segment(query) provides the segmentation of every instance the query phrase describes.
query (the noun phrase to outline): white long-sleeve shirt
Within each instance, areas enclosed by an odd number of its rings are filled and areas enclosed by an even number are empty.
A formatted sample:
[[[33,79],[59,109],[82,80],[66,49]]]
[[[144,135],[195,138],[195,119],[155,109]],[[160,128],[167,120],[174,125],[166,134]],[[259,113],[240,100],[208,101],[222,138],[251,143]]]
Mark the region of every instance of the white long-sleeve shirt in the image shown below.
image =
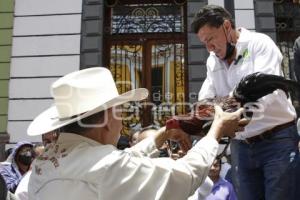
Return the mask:
[[[32,172],[30,169],[23,177],[19,184],[18,184],[17,188],[15,192],[15,196],[16,196],[18,200],[28,200],[28,189],[29,179]]]
[[[230,66],[225,62],[217,57],[212,51],[207,61],[207,76],[199,93],[199,100],[218,96],[221,97],[229,95],[242,78],[248,75],[256,72],[260,72],[268,74],[282,75],[281,65],[282,55],[275,43],[266,35],[259,33],[251,32],[243,28],[239,28],[240,36],[236,44],[237,52],[236,58],[242,56],[237,63],[232,62]],[[288,100],[284,92],[280,90],[277,90],[271,94],[267,95],[259,100],[261,107],[260,111],[254,113],[253,120],[245,127],[245,131],[241,132],[236,135],[236,139],[243,139],[257,135],[275,126],[289,122],[296,118],[296,112],[290,100]]]
[[[103,145],[91,139],[74,134],[66,133],[61,133],[57,143],[45,149],[45,153],[34,161],[29,183],[29,200],[70,200],[115,200],[119,199],[126,200],[183,200],[192,195],[205,179],[218,150],[218,144],[216,140],[208,136],[205,137],[200,141],[182,158],[175,161],[170,158],[151,158],[145,157],[156,150],[155,144],[153,138],[148,138],[135,145],[133,148],[129,148],[124,151],[120,151],[111,145]]]

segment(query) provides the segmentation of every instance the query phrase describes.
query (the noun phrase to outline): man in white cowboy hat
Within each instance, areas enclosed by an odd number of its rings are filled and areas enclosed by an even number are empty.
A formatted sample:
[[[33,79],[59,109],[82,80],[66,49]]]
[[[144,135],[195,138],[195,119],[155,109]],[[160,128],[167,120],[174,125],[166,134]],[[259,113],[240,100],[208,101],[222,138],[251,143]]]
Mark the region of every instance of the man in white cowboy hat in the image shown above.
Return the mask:
[[[141,88],[119,95],[110,71],[104,68],[98,67],[74,72],[65,76],[54,82],[51,89],[55,105],[36,117],[27,130],[29,135],[39,135],[57,129],[62,130],[56,143],[52,143],[46,147],[45,152],[33,162],[32,173],[29,183],[29,199],[34,200],[66,200],[92,200],[96,199],[111,200],[121,199],[126,200],[153,200],[157,199],[168,200],[182,200],[193,194],[206,177],[217,152],[219,138],[225,134],[231,135],[239,128],[240,118],[243,108],[234,113],[224,113],[220,107],[216,107],[215,120],[209,133],[182,158],[175,161],[169,158],[157,158],[153,159],[146,156],[159,148],[167,139],[176,139],[186,151],[191,145],[186,134],[177,129],[168,130],[160,129],[158,135],[153,138],[148,138],[132,147],[123,151],[117,150],[116,146],[122,126],[118,106],[129,101],[138,101],[146,98],[148,94],[147,90]]]

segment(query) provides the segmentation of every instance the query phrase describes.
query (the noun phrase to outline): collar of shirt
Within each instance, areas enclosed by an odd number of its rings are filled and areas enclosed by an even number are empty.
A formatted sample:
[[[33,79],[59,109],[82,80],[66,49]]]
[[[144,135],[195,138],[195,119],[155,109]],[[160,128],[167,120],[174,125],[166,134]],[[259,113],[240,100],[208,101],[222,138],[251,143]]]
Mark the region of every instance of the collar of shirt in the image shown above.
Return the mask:
[[[222,184],[226,183],[226,182],[221,176],[216,183],[214,183],[213,187],[212,191],[213,190],[220,186],[220,185],[224,185]]]
[[[72,143],[73,144],[75,143],[86,142],[91,145],[94,146],[100,145],[102,144],[98,142],[89,138],[76,134],[70,133],[61,133],[59,137],[58,142],[59,143],[63,142],[68,141],[68,143]]]
[[[210,55],[214,57],[215,57],[214,61],[219,61],[220,63],[221,64],[217,64],[209,65],[213,67],[212,70],[212,71],[225,70],[226,68],[225,66],[229,67],[232,65],[237,65],[238,63],[242,63],[243,58],[244,59],[248,45],[249,40],[251,32],[250,31],[242,27],[237,29],[240,33],[240,35],[235,46],[237,51],[235,60],[232,62],[230,66],[228,66],[226,62],[225,62],[221,59],[217,59],[217,57],[214,52],[210,52]]]

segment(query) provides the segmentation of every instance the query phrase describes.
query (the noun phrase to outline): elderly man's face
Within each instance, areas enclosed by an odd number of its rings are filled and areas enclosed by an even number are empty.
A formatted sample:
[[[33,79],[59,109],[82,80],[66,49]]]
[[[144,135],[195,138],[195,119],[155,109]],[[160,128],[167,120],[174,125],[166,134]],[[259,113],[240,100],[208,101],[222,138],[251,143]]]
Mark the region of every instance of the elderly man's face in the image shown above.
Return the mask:
[[[120,106],[117,106],[110,110],[111,122],[111,131],[113,138],[113,143],[116,145],[120,137],[120,133],[123,127],[122,124],[122,110]]]
[[[58,133],[54,130],[54,131],[49,132],[42,135],[42,137],[43,145],[46,146],[48,144],[56,141],[58,137]]]

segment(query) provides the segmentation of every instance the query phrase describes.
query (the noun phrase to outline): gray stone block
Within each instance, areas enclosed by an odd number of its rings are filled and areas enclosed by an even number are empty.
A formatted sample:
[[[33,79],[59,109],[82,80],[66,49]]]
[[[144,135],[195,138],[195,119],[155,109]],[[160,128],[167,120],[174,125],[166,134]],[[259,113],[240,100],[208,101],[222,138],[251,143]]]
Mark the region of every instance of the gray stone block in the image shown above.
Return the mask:
[[[98,50],[102,50],[102,37],[96,36],[92,37],[83,37],[82,44],[82,51]]]
[[[195,49],[189,49],[188,52],[188,64],[205,64],[207,59],[209,55],[209,54],[206,49],[207,48],[199,48]]]
[[[188,39],[187,37],[188,43],[188,48],[194,48],[196,47],[205,48],[204,44],[201,42],[200,41],[197,36],[196,34],[192,33],[188,33]]]
[[[189,102],[193,103],[197,101],[198,101],[198,94],[203,83],[202,81],[190,81],[189,84],[189,95],[188,93],[189,98]]]
[[[275,18],[273,17],[257,17],[256,20],[256,30],[261,31],[267,30],[271,30],[275,31]]]
[[[103,12],[103,6],[101,5],[84,5],[83,15],[83,19],[97,19],[102,18]]]
[[[195,17],[193,16],[198,12],[200,8],[204,7],[204,6],[208,4],[205,2],[189,2],[187,5],[187,15],[191,17]]]
[[[268,16],[274,16],[274,5],[273,7],[274,2],[272,1],[256,1],[255,4],[255,12],[256,16],[261,16],[259,15]]]
[[[189,65],[188,72],[189,70],[189,81],[199,81],[199,80],[203,81],[206,77],[207,69],[206,70],[206,65]]]
[[[93,52],[89,53],[85,53],[81,54],[81,67],[82,65],[81,69],[94,66],[102,66],[102,56],[101,52]]]
[[[188,33],[193,33],[193,30],[191,29],[191,25],[194,18],[195,17],[188,17],[187,24],[188,27],[187,28]]]
[[[85,0],[85,2],[84,0],[85,4],[90,4],[88,5],[97,4],[103,4],[103,0]]]
[[[293,24],[294,28],[299,29],[300,29],[300,18],[297,19],[297,18],[293,20]]]
[[[103,21],[101,20],[87,20],[89,21],[84,21],[83,30],[84,35],[102,35],[103,29]]]
[[[276,36],[276,32],[264,32],[264,34],[268,35],[276,44],[277,40],[276,38],[278,38]]]

